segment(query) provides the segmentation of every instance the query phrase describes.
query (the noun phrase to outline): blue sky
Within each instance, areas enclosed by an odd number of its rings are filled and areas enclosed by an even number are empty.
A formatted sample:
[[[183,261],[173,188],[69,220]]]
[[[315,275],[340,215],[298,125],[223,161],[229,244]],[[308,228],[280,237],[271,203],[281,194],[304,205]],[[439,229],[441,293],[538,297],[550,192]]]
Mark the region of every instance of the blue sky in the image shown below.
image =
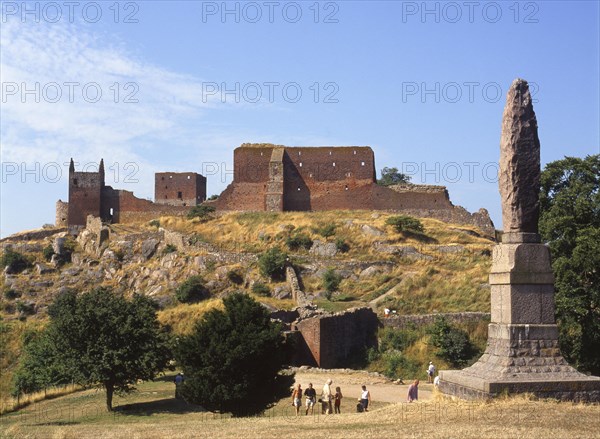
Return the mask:
[[[243,142],[268,142],[293,146],[368,145],[375,149],[377,169],[393,165],[413,175],[412,182],[447,185],[452,202],[473,211],[488,208],[497,228],[502,228],[496,172],[499,153],[500,125],[506,90],[517,76],[532,82],[544,164],[567,155],[580,157],[599,153],[599,2],[395,2],[391,1],[291,2],[228,2],[223,16],[223,2],[80,2],[72,8],[60,2],[29,2],[25,12],[21,2],[2,2],[1,43],[1,236],[53,222],[56,199],[67,199],[67,164],[70,157],[89,170],[103,156],[107,169],[107,183],[145,198],[153,198],[154,171],[195,171],[208,175],[208,194],[220,193],[231,180],[232,150]]]

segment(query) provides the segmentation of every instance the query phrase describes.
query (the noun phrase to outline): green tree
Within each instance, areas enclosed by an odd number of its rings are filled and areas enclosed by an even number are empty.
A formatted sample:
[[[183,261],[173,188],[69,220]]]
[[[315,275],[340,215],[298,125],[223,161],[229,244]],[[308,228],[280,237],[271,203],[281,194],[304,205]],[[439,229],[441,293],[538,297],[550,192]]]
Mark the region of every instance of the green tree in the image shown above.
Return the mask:
[[[135,294],[132,300],[127,300],[122,296],[112,293],[109,289],[100,288],[78,296],[75,292],[66,292],[58,296],[49,309],[50,322],[41,338],[43,344],[31,352],[31,361],[40,363],[43,359],[39,357],[50,353],[51,364],[33,368],[47,374],[49,370],[59,371],[61,376],[68,376],[75,382],[86,386],[98,384],[105,388],[107,410],[112,411],[112,399],[115,392],[119,394],[135,390],[134,384],[139,380],[153,380],[158,372],[163,370],[171,357],[167,334],[162,331],[156,317],[156,305],[151,299]],[[48,378],[42,375],[37,382],[47,382]]]
[[[476,350],[470,341],[467,333],[449,323],[445,317],[438,316],[427,332],[429,333],[431,343],[437,348],[436,355],[441,358],[447,361],[454,367],[459,367],[464,365],[477,354]]]
[[[377,184],[384,186],[388,186],[396,184],[405,184],[410,182],[411,177],[405,174],[398,172],[398,169],[394,167],[392,168],[384,167],[381,171],[381,179],[377,180]]]
[[[258,260],[259,269],[262,275],[274,279],[283,278],[285,274],[285,266],[287,262],[287,254],[276,248],[271,248],[261,255]]]
[[[214,309],[206,313],[201,320],[197,322],[192,333],[179,341],[176,352],[176,357],[186,376],[183,389],[183,394],[187,400],[201,405],[211,411],[228,412],[236,416],[253,415],[261,413],[285,396],[289,396],[289,389],[293,376],[285,376],[280,374],[286,358],[286,349],[280,326],[272,322],[268,312],[263,306],[247,295],[239,293],[235,293],[223,299],[224,310]]]
[[[7,273],[19,273],[23,271],[31,266],[30,262],[25,256],[18,252],[14,250],[10,247],[5,248],[3,253],[0,257],[0,267],[8,269]]]
[[[560,332],[560,342],[562,353],[576,368],[600,375],[600,158],[600,154],[582,158],[568,157],[548,164],[542,173],[541,180],[539,229],[543,239],[550,247],[553,261],[552,265],[555,276],[556,317]]]

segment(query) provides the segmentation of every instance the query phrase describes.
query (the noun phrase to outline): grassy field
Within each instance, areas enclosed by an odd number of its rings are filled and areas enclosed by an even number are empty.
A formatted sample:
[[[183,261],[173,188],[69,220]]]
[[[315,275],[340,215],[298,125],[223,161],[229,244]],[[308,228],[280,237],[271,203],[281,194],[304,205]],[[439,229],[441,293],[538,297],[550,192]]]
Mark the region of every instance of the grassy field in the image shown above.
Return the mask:
[[[589,439],[600,437],[600,406],[532,400],[522,397],[485,402],[450,401],[434,393],[432,398],[409,404],[402,401],[404,393],[399,393],[397,403],[380,403],[375,400],[371,411],[363,414],[348,412],[341,415],[314,415],[296,417],[288,400],[283,401],[260,417],[236,419],[203,411],[200,407],[189,405],[173,398],[172,376],[167,376],[159,381],[140,384],[138,392],[127,396],[114,398],[117,409],[110,414],[104,410],[104,391],[88,390],[33,404],[19,411],[0,417],[0,438],[51,438],[55,439],[86,438],[237,438],[241,436],[251,438],[296,438],[316,437],[339,438],[359,437],[364,438],[482,438],[505,439],[522,438]],[[372,392],[377,395],[378,385],[371,385]]]

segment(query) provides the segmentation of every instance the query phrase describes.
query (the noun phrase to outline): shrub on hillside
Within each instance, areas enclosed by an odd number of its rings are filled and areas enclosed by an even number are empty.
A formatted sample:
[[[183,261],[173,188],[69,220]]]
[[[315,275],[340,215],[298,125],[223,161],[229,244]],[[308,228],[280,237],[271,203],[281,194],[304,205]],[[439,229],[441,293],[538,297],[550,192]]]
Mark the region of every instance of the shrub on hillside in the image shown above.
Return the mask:
[[[19,273],[31,266],[30,262],[25,256],[9,247],[4,249],[4,251],[0,259],[0,266],[4,268],[8,267],[8,272],[13,273]]]
[[[51,261],[52,257],[55,253],[54,252],[53,246],[50,244],[43,248],[42,252],[43,256],[46,261]]]
[[[398,216],[391,216],[386,220],[386,224],[394,227],[397,232],[407,232],[422,233],[424,232],[424,228],[420,220],[409,216],[404,216],[400,215]]]
[[[390,327],[383,327],[378,331],[379,345],[379,349],[383,352],[387,350],[394,350],[403,351],[416,342],[419,337],[419,335],[417,331],[413,329],[397,329]]]
[[[227,279],[231,282],[237,285],[238,285],[242,284],[244,280],[242,276],[238,271],[234,270],[229,270],[227,273]]]
[[[328,300],[331,300],[331,294],[337,290],[342,280],[342,276],[333,269],[329,267],[323,274],[322,278],[323,286],[326,292],[326,296]]]
[[[342,238],[338,238],[335,242],[337,250],[342,253],[345,253],[349,251],[350,247],[348,243],[343,239]]]
[[[198,218],[203,221],[207,220],[211,218],[211,214],[215,212],[215,207],[201,204],[202,205],[193,206],[188,213],[187,216],[188,219]]]
[[[320,225],[313,227],[312,230],[315,233],[327,238],[332,236],[335,235],[336,225],[331,223],[330,224]]]
[[[255,282],[252,286],[251,290],[254,294],[267,297],[271,294],[270,290],[268,286],[261,282]]]
[[[282,279],[285,275],[285,267],[287,260],[287,254],[283,252],[278,248],[273,248],[268,250],[259,257],[258,262],[260,272],[264,276],[273,279]]]
[[[204,280],[199,276],[191,276],[181,284],[177,287],[175,294],[178,301],[182,303],[188,303],[200,301],[205,299],[209,297],[209,293],[208,289],[204,285]]]
[[[8,300],[13,300],[20,297],[21,295],[19,292],[13,289],[5,289],[3,293],[4,298]]]
[[[307,250],[311,248],[313,242],[307,234],[302,233],[298,233],[293,235],[288,236],[285,241],[286,245],[289,249],[293,251],[302,248]]]

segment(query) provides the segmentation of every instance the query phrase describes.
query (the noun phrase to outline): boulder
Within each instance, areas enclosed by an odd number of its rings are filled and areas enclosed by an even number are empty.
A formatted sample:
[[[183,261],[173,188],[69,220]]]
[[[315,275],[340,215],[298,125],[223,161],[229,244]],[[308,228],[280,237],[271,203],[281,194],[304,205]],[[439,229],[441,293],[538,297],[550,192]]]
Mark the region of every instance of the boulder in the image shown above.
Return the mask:
[[[336,255],[338,251],[335,243],[324,242],[319,240],[315,240],[312,246],[309,251],[309,253],[315,256],[322,257],[332,257]]]
[[[367,235],[372,236],[382,236],[386,233],[384,232],[378,228],[365,224],[361,227],[362,232]]]
[[[53,250],[55,254],[60,255],[64,255],[65,253],[65,248],[66,238],[62,237],[56,237],[52,245]]]
[[[42,275],[43,274],[51,273],[55,271],[55,269],[46,265],[41,263],[37,263],[35,266],[35,268],[38,274]]]
[[[157,248],[160,241],[156,239],[152,238],[143,241],[141,248],[141,253],[145,260],[147,260],[151,258],[155,253]]]
[[[281,299],[286,299],[291,298],[291,292],[288,286],[279,286],[273,289],[272,295],[274,298]]]

